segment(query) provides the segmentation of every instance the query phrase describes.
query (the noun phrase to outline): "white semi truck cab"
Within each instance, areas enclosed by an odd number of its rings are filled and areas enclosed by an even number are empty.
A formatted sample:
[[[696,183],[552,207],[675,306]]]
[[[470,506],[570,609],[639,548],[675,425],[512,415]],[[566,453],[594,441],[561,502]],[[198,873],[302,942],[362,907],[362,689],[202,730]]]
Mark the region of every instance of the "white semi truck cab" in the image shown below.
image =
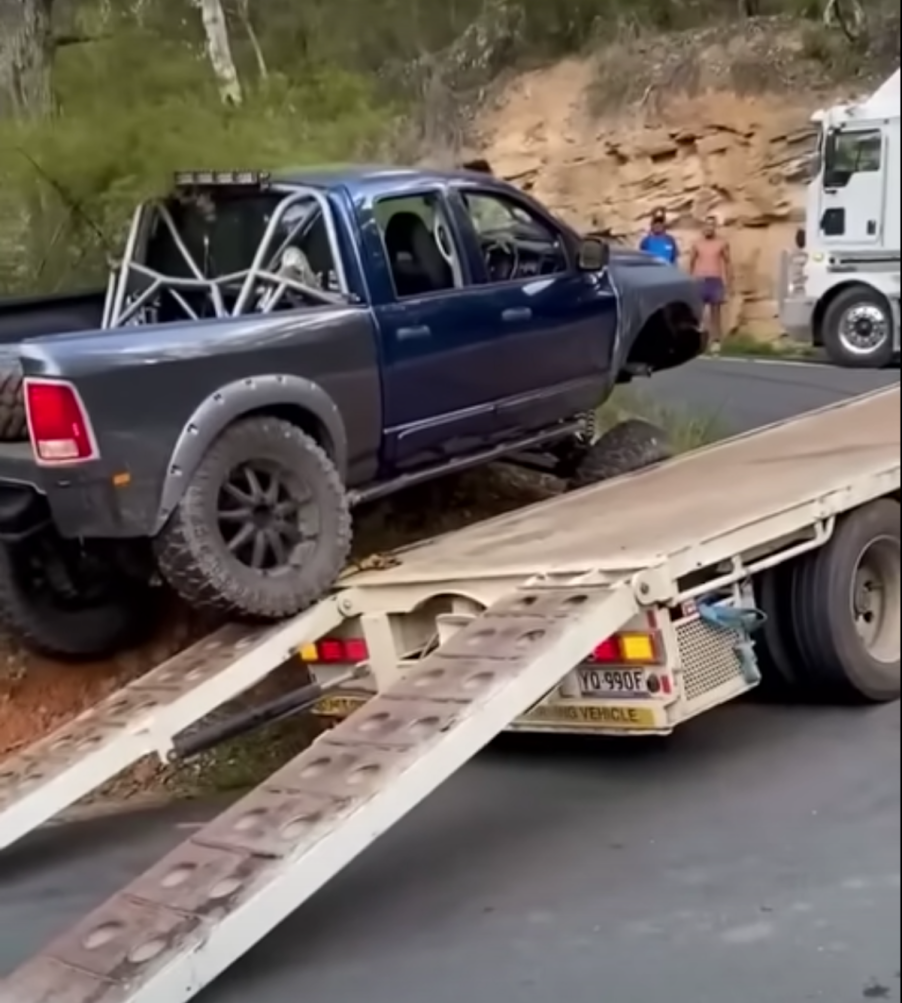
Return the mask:
[[[805,227],[798,232],[795,251],[784,253],[781,265],[779,304],[781,322],[789,337],[825,349],[832,362],[845,367],[874,368],[893,362],[900,350],[900,162],[900,71],[896,71],[870,98],[858,104],[835,105],[812,116],[819,129],[818,147],[807,192]]]

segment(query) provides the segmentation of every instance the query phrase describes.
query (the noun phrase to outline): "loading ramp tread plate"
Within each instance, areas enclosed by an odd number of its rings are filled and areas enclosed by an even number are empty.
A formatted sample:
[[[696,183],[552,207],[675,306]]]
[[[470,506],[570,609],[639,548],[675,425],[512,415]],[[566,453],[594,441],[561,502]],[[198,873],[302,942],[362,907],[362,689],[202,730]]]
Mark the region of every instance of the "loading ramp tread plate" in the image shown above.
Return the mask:
[[[305,641],[321,635],[341,620],[334,601],[323,603],[291,621],[265,629],[229,624],[117,691],[52,734],[0,763],[0,852],[146,755],[164,751],[171,738],[263,679]]]
[[[639,610],[631,586],[624,581],[612,587],[550,586],[520,589],[493,606],[406,674],[404,678],[316,741],[307,750],[0,983],[0,1003],[184,1003],[198,993],[455,772],[522,713],[542,699],[601,638],[615,632]]]

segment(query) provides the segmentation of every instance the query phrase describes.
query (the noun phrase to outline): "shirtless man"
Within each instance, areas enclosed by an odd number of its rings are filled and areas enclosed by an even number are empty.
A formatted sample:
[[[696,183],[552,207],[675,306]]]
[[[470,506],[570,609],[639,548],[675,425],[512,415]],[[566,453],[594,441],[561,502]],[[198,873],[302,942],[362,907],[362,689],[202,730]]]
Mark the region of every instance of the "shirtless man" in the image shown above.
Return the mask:
[[[722,309],[727,297],[727,291],[732,281],[732,262],[728,241],[718,236],[716,218],[710,215],[705,221],[702,234],[691,249],[689,266],[690,274],[699,281],[706,314],[706,326],[711,351],[715,353],[720,351],[723,333]]]

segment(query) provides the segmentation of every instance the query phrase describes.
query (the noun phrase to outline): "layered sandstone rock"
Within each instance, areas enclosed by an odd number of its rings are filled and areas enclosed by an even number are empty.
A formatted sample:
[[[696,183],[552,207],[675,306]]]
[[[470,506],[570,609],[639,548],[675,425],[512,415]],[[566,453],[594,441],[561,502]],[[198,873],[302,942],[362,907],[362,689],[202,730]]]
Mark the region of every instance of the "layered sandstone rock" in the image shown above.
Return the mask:
[[[778,336],[775,289],[780,252],[791,245],[794,232],[803,219],[804,186],[814,135],[810,122],[811,113],[831,97],[818,89],[771,92],[762,84],[752,90],[735,86],[735,62],[732,77],[695,75],[688,86],[669,88],[651,78],[640,97],[617,110],[597,112],[598,64],[597,60],[572,60],[513,79],[479,121],[480,147],[499,173],[513,180],[580,227],[607,227],[630,243],[638,240],[654,207],[663,206],[668,210],[675,234],[688,245],[706,214],[715,212],[734,248],[736,281],[729,312],[730,329],[768,339]],[[716,58],[696,57],[696,68],[718,67]]]

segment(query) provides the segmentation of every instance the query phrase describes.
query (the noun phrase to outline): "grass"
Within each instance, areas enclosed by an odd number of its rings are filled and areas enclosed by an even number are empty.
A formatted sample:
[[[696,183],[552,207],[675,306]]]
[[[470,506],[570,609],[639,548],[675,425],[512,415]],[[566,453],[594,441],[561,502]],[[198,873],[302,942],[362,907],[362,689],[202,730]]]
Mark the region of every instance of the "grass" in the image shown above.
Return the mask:
[[[602,433],[622,421],[632,418],[641,418],[666,430],[677,452],[681,453],[706,446],[730,435],[730,429],[719,413],[702,411],[682,406],[667,405],[656,401],[647,393],[630,387],[618,389],[609,401],[600,407],[596,414],[598,430]]]
[[[813,360],[819,357],[818,350],[812,346],[794,342],[787,338],[774,341],[762,341],[747,333],[739,332],[725,338],[721,347],[721,356],[739,358],[764,358],[789,361]]]

